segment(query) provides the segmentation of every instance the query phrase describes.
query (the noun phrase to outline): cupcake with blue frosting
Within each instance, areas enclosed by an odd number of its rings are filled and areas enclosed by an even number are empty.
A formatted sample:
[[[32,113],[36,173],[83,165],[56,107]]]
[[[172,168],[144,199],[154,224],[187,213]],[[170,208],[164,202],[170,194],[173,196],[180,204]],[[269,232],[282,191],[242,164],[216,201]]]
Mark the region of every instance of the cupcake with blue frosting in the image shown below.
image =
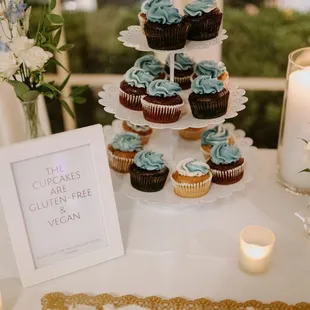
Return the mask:
[[[189,96],[189,101],[193,116],[198,119],[211,119],[220,117],[226,114],[227,112],[229,98],[230,92],[224,87],[224,83],[216,78],[211,78],[208,76],[198,76],[192,83],[192,92]]]
[[[152,55],[145,55],[136,60],[134,67],[140,68],[146,71],[156,79],[165,79],[166,75],[162,63]]]
[[[130,173],[131,185],[136,189],[140,191],[147,192],[157,192],[163,189],[169,173],[169,170],[164,161],[162,154],[150,151],[141,151],[134,156],[134,161],[130,168]]]
[[[189,89],[191,86],[191,75],[192,75],[194,71],[194,67],[195,63],[194,62],[191,58],[187,56],[182,53],[177,53],[179,54],[175,54],[174,71],[174,81],[180,85],[183,90]],[[168,55],[165,66],[165,70],[168,76],[169,79],[170,77],[170,58]]]
[[[177,8],[172,5],[165,5],[160,4],[156,5],[152,5],[149,9],[146,14],[147,21],[145,24],[144,29],[148,44],[150,48],[157,50],[175,50],[182,49],[185,45],[190,25],[184,21]]]
[[[188,40],[196,41],[200,41],[209,40],[217,37],[221,24],[223,15],[217,6],[216,0],[196,0],[184,6],[184,13],[185,15],[184,20],[190,24],[190,30],[188,34]]]
[[[126,72],[124,80],[120,83],[120,92],[119,97],[120,103],[128,109],[141,111],[142,109],[141,100],[142,96],[146,95],[146,91],[148,86],[153,80],[153,76],[151,75],[145,70],[138,68],[131,68]]]
[[[131,132],[139,135],[141,139],[142,144],[144,145],[148,143],[151,136],[153,132],[152,128],[146,125],[135,125],[128,121],[123,121],[122,124],[123,129],[127,132]]]
[[[201,136],[201,149],[206,160],[210,160],[210,154],[212,147],[221,143],[227,143],[230,145],[234,145],[235,141],[233,136],[230,134],[229,130],[221,125],[219,125],[212,128],[210,128],[203,132]]]
[[[139,14],[138,13],[138,17],[141,29],[144,31],[144,26],[147,20],[147,15],[146,17],[147,12],[153,4],[154,5],[160,5],[164,6],[167,5],[171,5],[171,0],[147,0],[143,2],[141,6],[141,10]]]
[[[166,80],[155,80],[148,85],[147,91],[147,95],[143,97],[141,101],[142,105],[143,114],[145,119],[150,122],[159,123],[172,123],[178,121],[181,115],[181,112],[184,105],[183,100],[179,94],[182,89],[177,83]]]
[[[198,160],[191,158],[186,159],[178,163],[176,170],[172,175],[171,179],[173,184],[175,194],[181,197],[186,198],[198,198],[206,195],[209,191],[211,185],[212,175],[210,168],[208,164]]]
[[[118,172],[125,173],[129,172],[129,168],[133,161],[135,156],[138,152],[142,150],[142,145],[140,136],[138,134],[126,132],[127,133],[120,133],[116,135],[113,139],[112,143],[108,145],[108,157],[110,168]]]
[[[211,157],[208,163],[211,169],[213,177],[213,182],[217,184],[223,185],[227,185],[234,184],[238,182],[243,178],[244,172],[245,161],[241,154],[240,149],[227,143],[221,143],[214,146],[211,150]]]
[[[196,64],[194,68],[194,72],[192,76],[192,80],[193,80],[199,76],[207,76],[211,78],[216,78],[224,83],[224,87],[227,88],[229,79],[229,74],[225,65],[223,62],[218,62],[211,60],[207,60],[209,61],[203,61]]]

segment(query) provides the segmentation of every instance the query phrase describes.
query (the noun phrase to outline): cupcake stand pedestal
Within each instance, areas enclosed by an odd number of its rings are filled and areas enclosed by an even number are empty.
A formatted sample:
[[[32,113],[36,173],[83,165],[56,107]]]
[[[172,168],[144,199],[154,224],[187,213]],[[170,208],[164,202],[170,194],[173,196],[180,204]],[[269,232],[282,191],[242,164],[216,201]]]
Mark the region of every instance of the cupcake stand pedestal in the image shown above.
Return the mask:
[[[151,138],[149,144],[144,148],[163,153],[171,173],[174,169],[178,161],[188,157],[191,157],[203,160],[202,152],[200,150],[200,141],[186,141],[179,138],[177,130],[188,128],[200,128],[224,123],[226,119],[232,118],[237,116],[239,112],[245,109],[245,104],[248,100],[243,89],[239,89],[237,85],[229,83],[228,87],[230,95],[227,112],[224,116],[212,119],[197,119],[193,117],[188,101],[188,97],[191,90],[182,91],[180,94],[185,104],[182,111],[180,119],[174,123],[165,124],[148,122],[144,118],[142,112],[128,109],[119,103],[119,85],[105,84],[103,87],[103,91],[99,92],[99,103],[104,106],[106,112],[114,114],[117,119],[128,121],[136,125],[147,125],[154,129],[158,129]],[[174,194],[172,185],[169,177],[163,190],[156,193],[148,193],[140,192],[131,187],[129,175],[120,174],[116,172],[112,171],[112,175],[115,192],[123,194],[131,198],[155,204],[166,205],[185,206],[213,202],[219,198],[225,198],[231,195],[233,192],[243,190],[246,184],[252,180],[252,173],[247,164],[244,177],[241,181],[236,184],[228,186],[221,186],[213,184],[208,194],[202,198],[196,199],[187,199],[178,197]],[[199,49],[206,49],[214,45],[221,44],[227,37],[226,30],[221,30],[216,38],[211,40],[198,42],[188,41],[184,48],[179,50],[168,51],[170,59],[170,80],[174,81],[174,61],[176,53],[181,53]],[[146,38],[139,26],[129,26],[127,31],[122,31],[118,40],[122,42],[125,46],[134,48],[141,51],[156,51],[149,48]],[[255,148],[251,146],[253,142],[250,138],[245,138],[245,133],[239,130],[233,131],[233,135],[235,135],[238,144],[247,162],[255,159]],[[104,130],[107,142],[111,142],[111,139],[114,134],[122,130],[120,121],[115,121],[112,126],[105,126]],[[232,125],[228,123],[228,127],[232,130]]]

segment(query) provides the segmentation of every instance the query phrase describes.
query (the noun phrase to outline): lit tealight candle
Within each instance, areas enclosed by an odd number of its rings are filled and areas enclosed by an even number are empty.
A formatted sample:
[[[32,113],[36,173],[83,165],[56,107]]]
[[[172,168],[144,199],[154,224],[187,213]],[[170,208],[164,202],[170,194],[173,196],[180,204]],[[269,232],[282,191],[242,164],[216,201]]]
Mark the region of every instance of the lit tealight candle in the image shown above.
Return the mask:
[[[250,226],[243,229],[240,234],[240,260],[239,260],[241,268],[248,272],[253,273],[263,273],[268,269],[270,257],[274,246],[275,241],[275,237],[272,231],[265,227],[261,226]]]

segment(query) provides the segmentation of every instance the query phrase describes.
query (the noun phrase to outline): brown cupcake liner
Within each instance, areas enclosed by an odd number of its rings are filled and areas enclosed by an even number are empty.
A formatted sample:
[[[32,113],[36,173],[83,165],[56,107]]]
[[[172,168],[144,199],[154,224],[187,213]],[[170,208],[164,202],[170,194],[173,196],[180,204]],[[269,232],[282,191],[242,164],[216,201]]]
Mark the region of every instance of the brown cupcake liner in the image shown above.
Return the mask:
[[[238,182],[243,178],[244,172],[244,162],[243,164],[239,166],[232,169],[224,170],[219,170],[212,168],[211,167],[211,171],[213,176],[213,182],[220,185],[229,185],[234,184]]]
[[[178,83],[182,89],[182,90],[186,90],[191,88],[191,76],[180,77],[174,76],[174,82]],[[167,79],[171,80],[170,79],[170,75],[169,74]]]
[[[130,175],[131,185],[136,189],[143,192],[157,192],[163,189],[163,188],[165,184],[169,173],[169,169],[167,168],[165,173],[160,175],[156,174],[150,176],[150,173],[144,174],[140,172],[141,173],[131,170],[130,171]]]
[[[108,159],[110,168],[118,172],[123,173],[128,173],[129,171],[130,166],[133,162],[133,159],[125,158],[114,155],[111,151],[108,151]]]
[[[200,140],[201,138],[202,133],[204,132],[206,128],[201,128],[201,130],[194,131],[187,129],[183,129],[179,131],[180,136],[184,139],[187,140],[191,141]]]
[[[199,18],[195,19],[196,18],[189,18],[188,17],[187,22],[189,22],[191,26],[190,30],[188,34],[188,40],[196,41],[200,41],[209,40],[217,37],[221,25],[223,13],[218,13],[220,14],[212,15],[208,16],[203,19]]]
[[[149,22],[145,22],[144,29],[149,47],[156,50],[175,50],[183,48],[185,46],[190,25],[187,23],[182,22],[182,23],[167,26]]]
[[[140,95],[129,94],[120,89],[119,96],[120,103],[127,108],[133,110],[137,111],[141,111],[142,109],[141,100],[142,96]]]
[[[210,175],[210,177],[206,180],[202,182],[196,183],[180,183],[175,181],[173,177],[171,177],[172,182],[174,189],[175,194],[183,198],[198,198],[207,195],[210,189],[212,179],[212,175]]]
[[[172,123],[178,121],[181,114],[182,107],[184,106],[184,103],[177,105],[166,105],[154,104],[147,101],[142,98],[141,100],[143,113],[145,119],[148,121],[156,123]]]
[[[211,119],[223,116],[227,113],[228,103],[230,94],[227,90],[225,94],[218,93],[218,96],[214,96],[211,98],[204,95],[199,96],[197,95],[193,97],[191,96],[193,93],[189,95],[189,101],[193,116],[198,119]]]

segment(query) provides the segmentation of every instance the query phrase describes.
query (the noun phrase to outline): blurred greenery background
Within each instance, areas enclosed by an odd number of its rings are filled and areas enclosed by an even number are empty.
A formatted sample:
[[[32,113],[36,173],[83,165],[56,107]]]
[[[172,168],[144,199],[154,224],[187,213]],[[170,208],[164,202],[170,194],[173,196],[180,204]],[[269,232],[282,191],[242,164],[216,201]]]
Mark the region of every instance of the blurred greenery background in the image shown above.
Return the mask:
[[[224,17],[224,27],[228,32],[229,38],[223,42],[223,59],[231,76],[242,77],[285,77],[287,62],[287,55],[294,49],[309,46],[310,40],[310,12],[299,13],[295,11],[264,7],[260,0],[254,1],[229,0],[225,2]],[[138,1],[132,5],[126,1],[122,4],[111,0],[109,5],[104,1],[97,10],[89,12],[72,10],[63,12],[65,22],[67,42],[75,44],[75,48],[70,51],[70,68],[73,73],[115,73],[122,74],[133,65],[134,61],[143,54],[133,49],[124,47],[117,39],[118,33],[133,24],[137,24],[137,15],[139,11]],[[241,112],[232,122],[238,127],[246,131],[247,135],[253,138],[257,147],[276,148],[282,106],[283,92],[275,91],[247,91],[248,102],[247,109]],[[78,127],[82,127],[96,123],[106,124],[111,122],[113,117],[104,112],[102,108],[98,103],[98,89],[89,89],[86,95],[88,100],[85,105],[76,105]],[[60,106],[51,101],[47,102],[53,132],[63,131]],[[40,15],[41,6],[35,5],[33,9],[32,30],[33,32]]]

